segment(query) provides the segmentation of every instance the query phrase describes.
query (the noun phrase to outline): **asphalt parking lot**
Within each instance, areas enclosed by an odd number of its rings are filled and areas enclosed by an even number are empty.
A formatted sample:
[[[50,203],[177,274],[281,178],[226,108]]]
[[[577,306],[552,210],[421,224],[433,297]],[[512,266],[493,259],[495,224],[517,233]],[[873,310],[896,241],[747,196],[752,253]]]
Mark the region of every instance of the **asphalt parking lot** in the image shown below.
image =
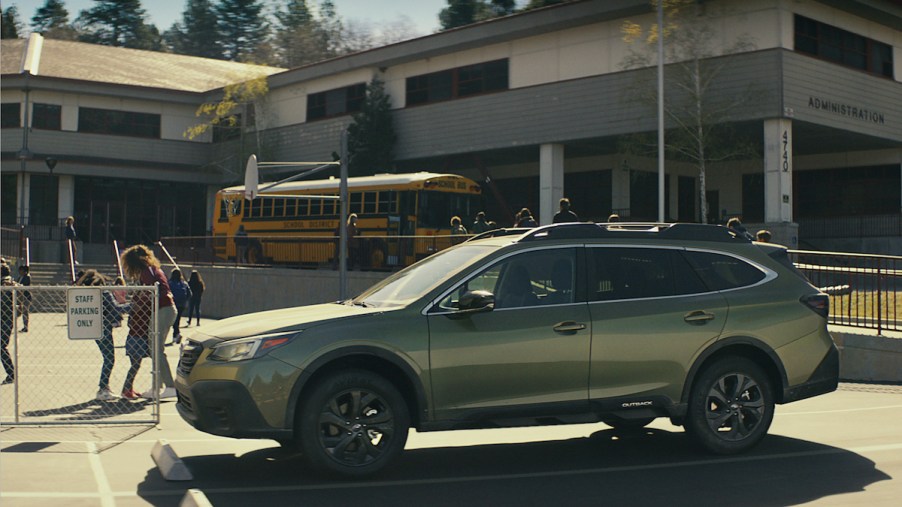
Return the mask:
[[[779,407],[770,435],[754,452],[739,456],[722,457],[700,454],[689,447],[681,430],[662,418],[640,433],[618,434],[603,424],[411,434],[406,451],[395,467],[375,478],[359,481],[334,481],[311,474],[299,456],[270,441],[241,441],[210,436],[192,429],[179,418],[173,402],[163,402],[159,426],[5,427],[0,435],[0,502],[4,506],[78,506],[179,505],[189,488],[199,488],[214,506],[236,506],[262,502],[268,505],[547,505],[558,502],[568,505],[705,505],[714,504],[745,505],[898,505],[902,487],[902,387],[842,383],[839,392]],[[167,440],[193,475],[193,481],[165,481],[151,456],[151,448],[161,439]]]

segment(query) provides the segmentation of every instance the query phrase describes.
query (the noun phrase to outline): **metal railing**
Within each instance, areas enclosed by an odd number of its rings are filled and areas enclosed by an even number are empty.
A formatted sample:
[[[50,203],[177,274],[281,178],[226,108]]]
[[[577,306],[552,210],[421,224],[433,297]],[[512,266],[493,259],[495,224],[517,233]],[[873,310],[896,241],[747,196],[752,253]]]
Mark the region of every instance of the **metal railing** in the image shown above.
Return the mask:
[[[830,311],[829,320],[831,324],[874,329],[880,334],[884,331],[902,331],[902,257],[830,252],[790,250],[790,257],[798,269],[803,272],[812,283],[830,295]]]
[[[247,237],[206,236],[202,237],[163,237],[157,246],[163,256],[162,244],[174,259],[191,264],[276,265],[291,267],[333,269],[337,267],[339,237],[335,236],[253,236]],[[348,261],[350,269],[381,270],[388,271],[400,269],[455,244],[466,240],[469,236],[436,235],[432,236],[388,236],[363,235],[348,239]]]
[[[23,241],[27,240],[21,228],[15,227],[0,227],[0,252],[4,258],[11,259],[17,259],[25,255],[22,252],[23,246]]]

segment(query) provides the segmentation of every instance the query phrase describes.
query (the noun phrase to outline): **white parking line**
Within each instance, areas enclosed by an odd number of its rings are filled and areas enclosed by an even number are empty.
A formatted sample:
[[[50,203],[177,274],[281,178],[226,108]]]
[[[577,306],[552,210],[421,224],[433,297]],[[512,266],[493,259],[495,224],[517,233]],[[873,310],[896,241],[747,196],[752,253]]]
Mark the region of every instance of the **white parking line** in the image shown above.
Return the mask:
[[[103,469],[99,454],[98,453],[96,444],[92,442],[87,442],[88,453],[88,457],[97,485],[99,498],[103,507],[115,507],[115,500],[112,495],[112,491],[107,477]]]
[[[898,409],[902,408],[902,405],[893,405],[891,406],[868,407],[862,408],[838,409],[832,410],[797,412],[780,412],[776,414],[776,416],[803,415],[828,414],[833,413],[855,412],[862,411],[882,410],[891,409]]]

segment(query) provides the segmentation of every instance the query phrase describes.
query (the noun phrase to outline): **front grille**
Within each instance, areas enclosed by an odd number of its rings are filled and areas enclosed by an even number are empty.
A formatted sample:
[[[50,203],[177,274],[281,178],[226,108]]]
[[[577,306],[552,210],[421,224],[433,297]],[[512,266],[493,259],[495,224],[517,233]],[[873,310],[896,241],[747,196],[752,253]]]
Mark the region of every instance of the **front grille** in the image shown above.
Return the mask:
[[[184,376],[188,376],[199,358],[203,350],[203,346],[201,343],[190,340],[188,340],[182,349],[180,359],[178,365],[178,372]]]

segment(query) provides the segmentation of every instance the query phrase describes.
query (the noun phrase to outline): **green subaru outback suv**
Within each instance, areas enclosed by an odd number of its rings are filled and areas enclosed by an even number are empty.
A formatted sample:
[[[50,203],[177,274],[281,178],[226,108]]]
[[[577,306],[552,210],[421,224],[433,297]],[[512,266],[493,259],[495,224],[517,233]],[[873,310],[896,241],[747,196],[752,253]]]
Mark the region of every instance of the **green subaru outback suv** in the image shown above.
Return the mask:
[[[570,423],[603,422],[615,428],[642,427],[658,417],[668,417],[702,448],[717,454],[740,453],[757,444],[767,433],[776,405],[834,391],[838,380],[838,354],[827,328],[828,299],[793,268],[784,247],[750,242],[723,227],[692,224],[601,224],[579,223],[491,233],[443,251],[393,275],[352,300],[238,316],[204,328],[183,346],[176,382],[180,415],[200,431],[237,438],[269,438],[297,447],[316,469],[356,477],[382,469],[403,450],[410,427],[425,431]]]

